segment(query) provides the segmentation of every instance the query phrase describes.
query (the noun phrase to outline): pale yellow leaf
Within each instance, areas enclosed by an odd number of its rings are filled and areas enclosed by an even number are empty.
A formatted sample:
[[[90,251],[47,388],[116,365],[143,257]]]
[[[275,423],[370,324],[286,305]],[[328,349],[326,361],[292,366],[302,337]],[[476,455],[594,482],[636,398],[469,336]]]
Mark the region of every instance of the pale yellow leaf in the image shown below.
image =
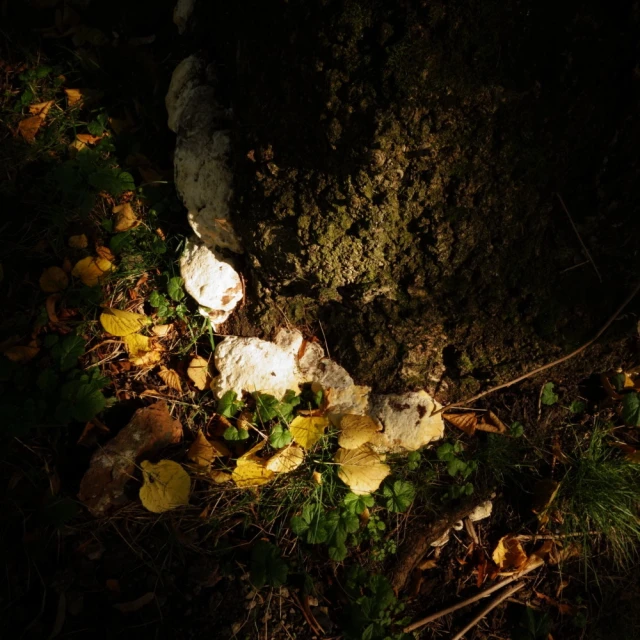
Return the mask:
[[[13,346],[4,350],[3,353],[8,359],[19,364],[25,364],[32,360],[38,353],[40,349],[35,346]]]
[[[114,207],[112,210],[116,217],[114,228],[114,231],[119,232],[124,232],[137,227],[140,223],[130,203],[128,202]]]
[[[278,452],[268,460],[265,465],[266,469],[275,473],[288,473],[298,468],[303,463],[305,455],[303,449],[296,445],[289,445]]]
[[[187,375],[193,383],[196,388],[200,390],[204,390],[208,388],[211,381],[211,377],[209,373],[209,365],[207,360],[200,356],[195,356],[190,362],[187,371]]]
[[[72,275],[79,278],[86,286],[96,286],[104,275],[113,268],[112,262],[99,257],[86,257],[77,262],[72,271]]]
[[[314,471],[312,475],[312,479],[314,483],[318,485],[322,485],[323,483],[322,475],[319,471]]]
[[[148,510],[155,513],[161,513],[189,503],[190,485],[191,485],[189,475],[180,464],[170,460],[162,460],[155,464],[144,460],[141,464],[143,475],[143,483],[139,493],[142,504]]]
[[[69,106],[73,106],[82,101],[83,97],[81,89],[70,88],[68,89],[63,89],[67,97],[67,101]]]
[[[341,432],[338,439],[339,446],[346,449],[356,449],[364,444],[370,442],[374,435],[380,430],[380,426],[369,416],[349,415],[344,415],[340,421],[340,426]]]
[[[233,479],[232,474],[224,471],[218,470],[212,470],[209,475],[213,482],[217,484],[223,484],[232,480]]]
[[[70,248],[81,249],[85,249],[88,245],[88,240],[85,234],[70,236],[68,241],[68,245]]]
[[[340,449],[336,452],[335,460],[340,466],[338,473],[339,478],[357,495],[369,494],[377,489],[390,472],[389,466],[383,463],[380,457],[369,445],[365,444],[359,448],[350,450]]]
[[[204,467],[210,466],[216,456],[213,447],[201,431],[199,431],[193,443],[191,444],[187,453],[187,458],[199,466]]]
[[[509,570],[520,570],[526,563],[528,558],[519,540],[510,534],[501,538],[492,554],[492,558],[494,562],[502,571]]]
[[[275,474],[266,468],[265,461],[254,455],[265,446],[265,442],[260,442],[237,460],[237,465],[232,474],[232,478],[238,487],[242,488],[258,486],[267,483],[272,480]]]
[[[328,418],[322,417],[312,417],[296,416],[289,426],[294,441],[307,450],[311,449],[322,437],[329,422]]]
[[[129,355],[129,359],[132,364],[136,366],[151,366],[158,363],[161,358],[160,352],[152,346],[151,341],[148,337],[138,334],[130,334],[123,337],[123,341],[127,349]]]
[[[173,327],[173,325],[169,324],[165,324],[163,325],[158,325],[154,326],[151,330],[155,336],[160,337],[165,337],[169,334]]]
[[[47,293],[56,293],[65,289],[69,283],[69,278],[62,268],[55,266],[45,269],[40,277],[39,282],[41,290]]]
[[[100,316],[100,321],[105,331],[115,336],[126,336],[135,333],[150,323],[150,319],[147,316],[127,311],[123,311],[115,308],[105,308],[103,312]]]
[[[178,373],[174,370],[163,367],[158,373],[159,377],[171,388],[181,393],[182,393],[181,379]]]
[[[52,99],[51,101],[47,101],[42,103],[33,104],[29,106],[29,112],[31,115],[38,116],[44,118],[47,114],[54,102]]]

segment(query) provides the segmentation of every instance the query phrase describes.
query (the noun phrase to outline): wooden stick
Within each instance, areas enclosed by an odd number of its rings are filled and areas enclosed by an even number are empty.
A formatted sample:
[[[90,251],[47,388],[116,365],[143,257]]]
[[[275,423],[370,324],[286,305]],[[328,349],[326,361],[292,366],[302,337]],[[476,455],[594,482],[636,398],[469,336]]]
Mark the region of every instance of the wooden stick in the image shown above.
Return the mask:
[[[588,259],[591,263],[601,283],[604,282],[594,260],[584,242],[573,220],[571,215],[562,198],[560,194],[556,192],[556,195],[560,202],[564,210],[581,245]]]
[[[496,598],[484,609],[465,627],[457,634],[456,634],[452,640],[459,640],[470,630],[481,621],[484,617],[505,600],[510,597],[516,592],[525,586],[525,582],[520,582]]]
[[[538,568],[545,563],[541,558],[536,561],[533,561],[530,566],[526,567],[520,572],[510,577],[503,580],[475,595],[463,601],[411,624],[403,629],[404,633],[409,633],[443,616],[474,603],[486,597],[492,593],[523,577],[530,572]]]
[[[592,339],[574,351],[569,354],[535,369],[506,383],[501,384],[493,387],[472,397],[459,402],[450,404],[432,413],[431,415],[436,415],[451,408],[469,404],[496,391],[509,387],[568,360],[581,353],[597,341],[617,318],[640,290],[640,281],[629,295]]]

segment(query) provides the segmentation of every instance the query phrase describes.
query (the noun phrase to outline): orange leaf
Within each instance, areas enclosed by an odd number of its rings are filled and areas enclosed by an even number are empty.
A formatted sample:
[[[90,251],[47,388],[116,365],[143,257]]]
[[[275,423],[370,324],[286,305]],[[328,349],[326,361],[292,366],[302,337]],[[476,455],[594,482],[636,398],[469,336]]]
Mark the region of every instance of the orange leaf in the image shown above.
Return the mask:
[[[470,412],[468,413],[444,413],[443,418],[449,422],[449,423],[458,428],[468,435],[473,435],[476,429],[478,420],[475,412]]]
[[[163,367],[158,373],[159,377],[171,388],[181,393],[182,393],[181,379],[178,373],[174,370]]]
[[[494,562],[502,571],[517,570],[521,569],[526,563],[528,558],[519,540],[511,535],[508,535],[501,538],[492,554],[492,558]]]

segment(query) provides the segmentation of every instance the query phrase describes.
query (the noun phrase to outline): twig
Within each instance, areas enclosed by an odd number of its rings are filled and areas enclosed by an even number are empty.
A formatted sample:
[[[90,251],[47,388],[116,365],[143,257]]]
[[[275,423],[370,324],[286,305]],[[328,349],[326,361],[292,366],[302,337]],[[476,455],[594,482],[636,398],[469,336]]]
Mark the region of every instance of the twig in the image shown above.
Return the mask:
[[[581,245],[587,257],[591,263],[601,283],[604,282],[594,260],[584,242],[571,216],[569,211],[564,202],[560,194],[556,192],[556,195],[562,206],[570,222],[575,233],[578,238]]]
[[[584,532],[561,534],[546,534],[538,535],[534,534],[530,535],[524,534],[515,536],[517,540],[524,541],[553,540],[558,540],[577,537],[581,537],[587,535],[600,535],[600,531],[587,531],[589,532]]]
[[[436,415],[451,408],[469,404],[496,391],[509,387],[568,360],[581,353],[597,341],[617,318],[640,290],[640,281],[620,306],[593,338],[583,345],[569,354],[542,366],[537,368],[510,381],[493,387],[474,396],[459,402],[450,404],[432,413],[432,415]]]
[[[409,633],[437,619],[476,602],[486,597],[492,593],[523,577],[530,572],[538,568],[544,564],[543,560],[539,559],[518,573],[501,581],[477,594],[463,601],[411,624],[402,631]]]
[[[522,582],[515,585],[510,589],[496,598],[484,609],[465,627],[457,634],[456,634],[452,640],[459,640],[470,630],[481,621],[484,617],[505,600],[510,597],[516,592],[524,587],[526,583]]]

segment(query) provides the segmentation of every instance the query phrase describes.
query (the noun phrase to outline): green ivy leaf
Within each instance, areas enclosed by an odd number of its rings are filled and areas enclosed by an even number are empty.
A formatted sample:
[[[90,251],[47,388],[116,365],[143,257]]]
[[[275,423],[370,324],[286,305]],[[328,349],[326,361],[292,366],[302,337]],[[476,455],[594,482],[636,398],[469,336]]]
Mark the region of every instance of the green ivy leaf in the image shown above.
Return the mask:
[[[253,394],[256,401],[256,417],[259,422],[266,423],[270,421],[279,415],[278,411],[281,403],[272,395],[257,392]]]
[[[345,545],[338,545],[334,546],[329,546],[328,550],[328,554],[330,559],[336,562],[341,562],[348,556],[348,551]]]
[[[524,425],[517,421],[511,425],[509,429],[509,433],[512,437],[517,438],[521,437],[524,433]]]
[[[76,366],[79,357],[84,354],[85,346],[85,342],[82,337],[75,335],[69,335],[52,346],[51,350],[51,354],[62,372],[66,371]]]
[[[366,508],[371,507],[376,503],[372,495],[357,495],[349,491],[344,497],[343,502],[349,511],[356,514],[361,514]]]
[[[464,475],[466,473],[468,464],[462,460],[454,456],[448,461],[447,471],[450,476],[455,478],[459,474]]]
[[[272,428],[269,438],[269,442],[271,446],[277,449],[283,448],[289,444],[292,440],[292,436],[289,430],[281,425],[282,424],[278,424]]]
[[[157,308],[163,306],[167,306],[168,302],[164,296],[156,291],[153,291],[150,295],[148,299],[149,303],[152,307]]]
[[[420,466],[421,458],[421,454],[417,451],[413,451],[408,454],[406,462],[407,469],[411,471],[416,470]]]
[[[569,407],[569,409],[572,413],[577,414],[583,413],[586,411],[587,407],[586,403],[582,401],[576,400],[577,401],[573,401]]]
[[[64,423],[68,421],[68,416],[80,422],[86,422],[92,419],[106,407],[106,399],[97,386],[82,379],[69,381],[62,386],[60,393],[61,401],[56,410],[56,416],[67,417],[67,420],[62,420]]]
[[[547,382],[544,386],[542,391],[541,398],[541,403],[547,406],[555,405],[558,401],[559,397],[554,391],[555,386],[553,382]]]
[[[289,569],[287,564],[281,557],[280,550],[274,545],[268,542],[262,540],[257,542],[252,551],[250,572],[252,585],[257,588],[261,588],[266,585],[277,587],[284,585],[286,583]]]
[[[237,394],[234,390],[229,390],[219,399],[217,406],[217,413],[225,417],[230,418],[240,411],[244,406],[244,402],[237,399]]]
[[[224,439],[230,441],[241,441],[245,440],[249,438],[249,431],[244,429],[231,426],[224,431],[223,436]]]
[[[622,416],[625,423],[630,426],[640,426],[640,394],[633,392],[624,395],[622,401]]]
[[[438,460],[443,461],[449,461],[455,458],[454,451],[454,446],[449,442],[443,444],[437,448],[436,453]]]
[[[170,298],[176,302],[180,302],[186,295],[183,287],[184,282],[183,278],[179,277],[173,277],[168,280],[167,291]]]
[[[409,482],[398,480],[391,486],[386,484],[383,488],[383,494],[386,499],[386,509],[395,513],[401,513],[407,510],[415,498],[415,489],[413,484]]]

